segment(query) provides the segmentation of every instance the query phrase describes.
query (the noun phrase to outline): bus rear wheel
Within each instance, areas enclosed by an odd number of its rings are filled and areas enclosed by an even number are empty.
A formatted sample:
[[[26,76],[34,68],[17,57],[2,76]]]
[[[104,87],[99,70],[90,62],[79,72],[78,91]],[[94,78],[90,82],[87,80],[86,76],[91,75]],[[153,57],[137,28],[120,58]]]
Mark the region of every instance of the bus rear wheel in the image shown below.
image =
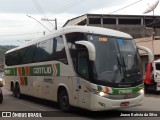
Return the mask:
[[[69,103],[69,97],[67,92],[64,88],[60,93],[59,98],[59,104],[62,111],[66,111],[66,112],[71,110],[71,107]]]
[[[20,99],[21,97],[22,99],[22,96],[20,92],[20,88],[18,83],[15,87],[15,93],[16,97]]]
[[[15,97],[16,97],[15,88],[13,84],[11,86],[12,95]]]

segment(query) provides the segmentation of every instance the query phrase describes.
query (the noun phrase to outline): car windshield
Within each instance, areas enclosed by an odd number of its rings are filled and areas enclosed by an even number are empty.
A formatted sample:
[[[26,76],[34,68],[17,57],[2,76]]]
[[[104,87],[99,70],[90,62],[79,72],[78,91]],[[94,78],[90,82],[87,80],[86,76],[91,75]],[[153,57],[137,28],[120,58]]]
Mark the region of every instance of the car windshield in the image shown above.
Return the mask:
[[[160,70],[160,63],[157,62],[155,65],[156,65],[156,70]]]

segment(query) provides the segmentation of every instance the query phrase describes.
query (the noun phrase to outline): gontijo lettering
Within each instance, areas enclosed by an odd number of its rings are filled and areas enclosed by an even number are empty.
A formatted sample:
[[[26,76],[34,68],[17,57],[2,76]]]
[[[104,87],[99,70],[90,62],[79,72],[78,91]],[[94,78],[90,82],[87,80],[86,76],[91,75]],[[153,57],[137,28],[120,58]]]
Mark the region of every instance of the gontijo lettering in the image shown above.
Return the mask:
[[[50,67],[41,67],[39,68],[33,68],[33,73],[36,74],[47,74],[45,73],[50,74],[52,73],[52,68]]]

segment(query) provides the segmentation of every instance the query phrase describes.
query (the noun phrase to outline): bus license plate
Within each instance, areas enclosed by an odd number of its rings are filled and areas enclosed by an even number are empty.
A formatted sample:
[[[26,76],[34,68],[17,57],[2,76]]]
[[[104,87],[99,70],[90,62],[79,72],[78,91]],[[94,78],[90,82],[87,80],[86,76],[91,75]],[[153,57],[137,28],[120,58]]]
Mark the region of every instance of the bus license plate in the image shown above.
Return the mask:
[[[121,102],[120,106],[129,106],[129,102]]]

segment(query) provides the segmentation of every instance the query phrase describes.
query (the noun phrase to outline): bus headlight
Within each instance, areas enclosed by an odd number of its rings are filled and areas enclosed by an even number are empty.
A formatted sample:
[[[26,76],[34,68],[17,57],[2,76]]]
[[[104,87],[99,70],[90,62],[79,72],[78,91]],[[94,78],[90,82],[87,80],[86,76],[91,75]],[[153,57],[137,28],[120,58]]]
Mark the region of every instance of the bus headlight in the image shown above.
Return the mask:
[[[141,94],[144,94],[144,89],[142,89],[138,92]]]
[[[102,92],[99,92],[99,96],[103,97],[106,96],[106,93]]]
[[[104,90],[100,90],[92,89],[92,93],[97,95],[101,97],[108,97],[109,93],[111,93],[111,88],[107,87],[106,87],[104,88],[102,89]]]
[[[100,91],[94,91],[93,94],[103,97],[106,97],[107,95],[107,93]]]

